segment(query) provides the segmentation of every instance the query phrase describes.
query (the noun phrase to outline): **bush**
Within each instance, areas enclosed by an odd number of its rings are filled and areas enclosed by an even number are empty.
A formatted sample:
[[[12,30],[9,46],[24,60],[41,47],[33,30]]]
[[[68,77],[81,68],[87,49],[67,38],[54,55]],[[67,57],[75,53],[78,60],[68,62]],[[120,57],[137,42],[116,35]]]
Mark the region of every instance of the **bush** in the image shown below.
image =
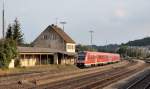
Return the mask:
[[[15,41],[14,41],[10,39],[5,39],[7,40],[1,40],[0,43],[0,67],[3,68],[8,68],[9,65],[12,59],[15,59],[17,55],[17,49]]]

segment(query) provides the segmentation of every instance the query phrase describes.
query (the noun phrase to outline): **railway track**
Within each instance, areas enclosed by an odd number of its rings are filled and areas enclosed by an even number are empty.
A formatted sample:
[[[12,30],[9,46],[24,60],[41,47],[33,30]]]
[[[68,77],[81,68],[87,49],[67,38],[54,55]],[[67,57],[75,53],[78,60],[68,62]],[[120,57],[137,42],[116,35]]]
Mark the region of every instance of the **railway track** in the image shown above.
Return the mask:
[[[101,73],[103,72],[99,72],[87,75],[81,76],[80,77],[72,78],[65,80],[56,82],[43,85],[37,86],[33,88],[30,89],[92,89],[90,88],[94,89],[92,88],[98,89],[103,87],[113,82],[117,81],[122,78],[126,77],[142,69],[143,67],[144,69],[144,66],[137,69],[138,68],[134,68],[130,69],[130,67],[134,66],[132,65],[130,65],[130,66],[118,69],[108,70],[110,71],[105,72]]]
[[[108,72],[112,70],[116,70],[121,69],[127,66],[131,66],[137,63],[135,62],[131,63],[130,63],[125,66],[124,66],[117,68],[112,68],[108,70],[100,71],[100,69],[99,68],[94,70],[95,71],[91,70],[84,71],[73,73],[67,74],[69,73],[65,74],[56,76],[52,76],[48,75],[47,76],[43,76],[39,78],[34,81],[36,84],[36,85],[40,85],[49,83],[53,82],[57,80],[57,81],[62,80],[61,78],[63,78],[64,81],[64,79],[68,79],[76,77],[79,77],[80,79],[80,76],[91,75],[92,74],[103,73]]]
[[[86,87],[98,88],[103,87],[113,82],[117,81],[122,78],[124,78],[120,75],[124,75],[129,76],[127,75],[136,72],[134,71],[139,71],[140,69],[136,69],[138,64],[138,62],[132,62],[120,67],[113,67],[104,71],[105,70],[101,71],[103,70],[99,71],[101,70],[99,69],[103,67],[97,68],[99,67],[91,68],[85,69],[87,70],[82,69],[82,71],[68,73],[64,73],[56,75],[53,75],[49,74],[50,72],[45,73],[37,74],[30,76],[31,75],[25,76],[24,75],[24,79],[25,79],[29,80],[27,82],[33,84],[23,84],[19,85],[15,83],[12,83],[4,85],[2,85],[1,83],[0,88],[1,89],[5,88],[10,89],[6,87],[12,87],[10,88],[13,89],[90,89]],[[66,78],[68,79],[56,80],[58,79],[62,77],[62,78],[67,77],[74,75],[80,74],[80,73],[85,75],[78,76],[76,77]],[[42,84],[36,85],[35,81],[36,82],[45,82]],[[104,83],[106,84],[102,84],[103,81],[108,81]],[[145,66],[141,67],[140,66],[141,70]],[[57,81],[52,81],[51,83],[51,80],[55,80]],[[99,85],[103,85],[104,86],[99,86]],[[117,79],[114,77],[118,77]],[[87,74],[83,74],[85,73],[87,73]],[[132,69],[134,70],[129,70]],[[12,79],[11,81],[13,81]],[[111,76],[113,77],[110,77]],[[111,80],[113,81],[110,81]]]
[[[9,76],[9,75],[0,76],[0,86],[12,84],[16,84],[18,81],[22,81],[23,80],[28,81],[35,82],[36,79],[36,81],[41,80],[54,78],[60,76],[60,77],[63,76],[61,77],[71,75],[81,74],[87,72],[87,73],[94,70],[97,71],[99,71],[100,68],[98,67],[94,67],[96,68],[90,68],[83,70],[85,69],[83,69],[79,71],[74,71],[62,73],[56,74],[57,73],[53,74],[52,75],[51,71],[43,72],[33,72],[22,74],[24,73],[16,74],[17,75],[13,74]],[[136,62],[132,62],[134,63],[129,63],[126,65],[124,66],[133,65],[131,64],[136,64]]]
[[[42,89],[46,89],[44,88],[49,89],[69,89],[78,88],[83,85],[88,84],[92,82],[99,81],[97,80],[104,79],[101,77],[105,77],[112,76],[115,72],[116,71],[117,74],[118,72],[119,70],[121,73],[121,69],[117,69],[118,71],[114,70],[108,71],[104,73],[102,73],[100,72],[87,75],[74,78],[69,79],[64,81],[65,80],[57,82],[45,85],[43,85],[39,87],[33,88],[34,89],[38,89],[36,88]],[[111,74],[108,73],[111,72]]]
[[[147,74],[146,74],[142,77],[134,82],[125,89],[150,89],[150,69]]]

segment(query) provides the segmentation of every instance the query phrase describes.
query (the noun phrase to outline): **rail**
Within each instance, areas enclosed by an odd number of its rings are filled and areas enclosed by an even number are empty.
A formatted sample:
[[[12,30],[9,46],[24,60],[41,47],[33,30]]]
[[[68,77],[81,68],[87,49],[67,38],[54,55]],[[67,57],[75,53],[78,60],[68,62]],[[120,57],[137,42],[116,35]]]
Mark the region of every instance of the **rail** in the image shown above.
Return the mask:
[[[134,87],[143,81],[146,81],[144,80],[148,78],[146,77],[150,77],[150,73],[148,74],[146,74],[141,78],[136,81],[126,88],[127,89],[135,89],[132,87]],[[148,89],[150,86],[150,81],[146,86],[145,85],[143,89]]]
[[[144,89],[149,89],[150,87],[150,82],[149,82]]]
[[[38,86],[35,88],[32,89],[46,89],[44,88],[51,89],[68,89],[68,86],[71,89],[97,89],[102,88],[110,84],[126,77],[127,77],[132,74],[138,71],[139,71],[144,68],[144,66],[142,67],[138,67],[140,68],[134,67],[133,69],[133,65],[130,65],[130,66],[123,68],[120,70],[116,70],[116,69],[112,72],[108,71],[110,72],[105,74],[99,75],[102,73],[97,73],[89,75],[82,76],[77,78],[72,78],[68,80],[63,81],[55,83],[51,83],[39,86]]]

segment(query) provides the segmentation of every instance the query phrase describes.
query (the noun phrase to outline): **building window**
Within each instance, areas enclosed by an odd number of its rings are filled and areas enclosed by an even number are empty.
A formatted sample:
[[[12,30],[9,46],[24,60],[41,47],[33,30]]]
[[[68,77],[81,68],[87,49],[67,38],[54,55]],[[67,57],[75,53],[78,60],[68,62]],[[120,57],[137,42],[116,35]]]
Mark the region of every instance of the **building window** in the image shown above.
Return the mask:
[[[56,36],[54,35],[53,35],[53,39],[54,41]]]
[[[51,35],[51,39],[52,41],[54,37],[52,33]]]
[[[67,45],[67,49],[74,49],[74,46],[72,45]]]
[[[73,44],[73,49],[75,49],[75,46]]]
[[[55,40],[57,40],[57,35],[55,35]]]
[[[67,45],[67,49],[69,49],[69,45]]]
[[[43,36],[44,40],[47,40],[49,38],[47,37],[49,36],[45,35]]]
[[[55,40],[57,40],[57,35],[55,35]]]

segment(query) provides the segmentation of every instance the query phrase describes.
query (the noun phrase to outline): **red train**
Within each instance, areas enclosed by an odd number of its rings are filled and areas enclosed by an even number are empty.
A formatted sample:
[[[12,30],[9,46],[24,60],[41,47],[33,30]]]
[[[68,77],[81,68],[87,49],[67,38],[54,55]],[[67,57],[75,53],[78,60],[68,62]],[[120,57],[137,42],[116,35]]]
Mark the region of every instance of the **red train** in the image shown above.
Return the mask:
[[[99,65],[111,63],[118,62],[120,61],[120,55],[118,54],[111,53],[97,52],[83,51],[84,52],[80,52],[78,53],[77,66],[86,66],[84,67],[90,66]]]

